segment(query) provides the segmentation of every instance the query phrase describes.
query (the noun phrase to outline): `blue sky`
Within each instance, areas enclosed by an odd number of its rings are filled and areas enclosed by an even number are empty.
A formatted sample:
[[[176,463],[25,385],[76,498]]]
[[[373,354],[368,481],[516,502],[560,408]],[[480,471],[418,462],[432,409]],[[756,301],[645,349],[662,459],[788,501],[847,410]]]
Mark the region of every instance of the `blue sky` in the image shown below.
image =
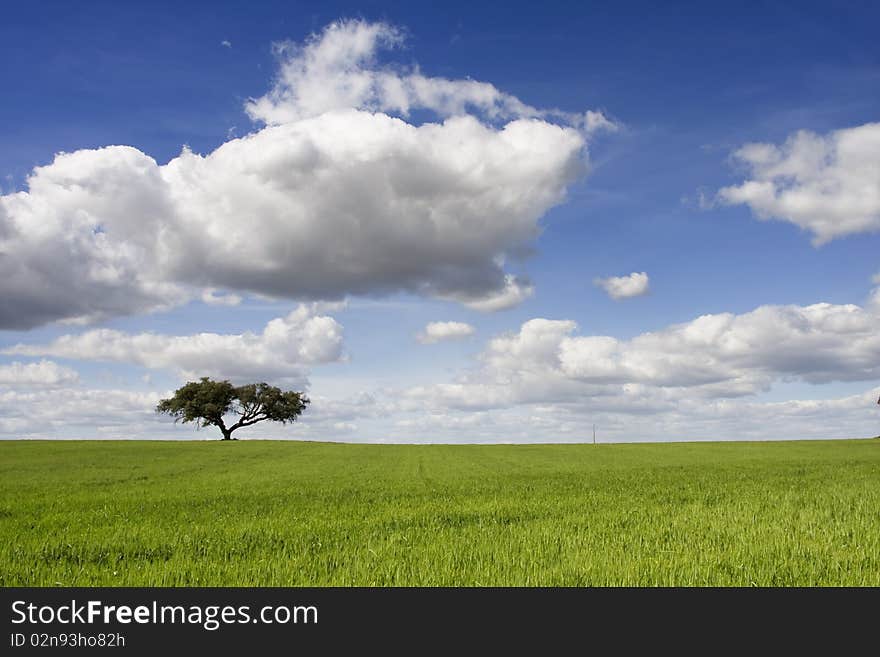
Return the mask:
[[[251,437],[397,441],[562,441],[590,439],[594,421],[614,440],[840,437],[877,434],[880,340],[875,335],[880,265],[880,51],[875,44],[880,11],[874,3],[677,3],[659,10],[654,3],[577,4],[255,3],[39,3],[4,8],[0,53],[7,64],[0,113],[0,250],[5,256],[7,286],[0,285],[0,435],[7,437],[207,437],[163,422],[150,413],[152,401],[198,373],[307,388],[314,402],[300,427],[251,429]],[[256,242],[241,265],[203,252],[166,235],[193,235],[194,226],[208,234]],[[379,119],[387,115],[414,129],[466,117],[486,129],[424,135],[401,152],[402,133]],[[266,353],[227,363],[237,335],[260,335],[268,321],[291,314],[281,343],[239,341]],[[409,113],[379,86],[388,76],[409,86],[417,75],[434,94],[444,80],[455,83],[442,102],[407,87]],[[201,157],[249,135],[261,136],[213,168],[179,157],[184,146]],[[643,272],[650,282],[614,299],[596,281]],[[508,123],[532,126],[509,156],[491,159]],[[492,172],[477,183],[462,172],[452,139]],[[370,56],[357,60],[325,47],[334,34],[349,45],[366,38]],[[295,159],[304,130],[329,176],[313,180],[317,165]],[[484,82],[497,95],[485,106],[468,96],[468,81]],[[420,236],[432,222],[461,229],[428,244]],[[242,160],[268,183],[238,190]],[[366,74],[380,87],[353,99],[350,84]],[[674,330],[710,314],[725,327]],[[510,274],[520,303],[497,301]],[[378,135],[388,140],[351,156],[353,144]],[[468,325],[437,327],[437,341],[419,340],[431,322]],[[312,189],[365,201],[333,204]],[[217,334],[216,343],[175,342],[201,333]],[[104,416],[95,409],[102,391],[115,399]],[[239,304],[205,303],[205,288]],[[583,121],[588,110],[606,121],[595,130]],[[54,159],[58,152],[86,154],[65,164]],[[111,159],[110,144],[137,149]],[[363,170],[350,171],[351,157],[364,158]],[[174,365],[182,348],[190,366]],[[345,243],[352,225],[364,234]],[[140,226],[165,230],[140,237]],[[276,43],[300,44],[279,53]],[[136,191],[121,201],[120,186]],[[534,196],[515,194],[533,184]]]

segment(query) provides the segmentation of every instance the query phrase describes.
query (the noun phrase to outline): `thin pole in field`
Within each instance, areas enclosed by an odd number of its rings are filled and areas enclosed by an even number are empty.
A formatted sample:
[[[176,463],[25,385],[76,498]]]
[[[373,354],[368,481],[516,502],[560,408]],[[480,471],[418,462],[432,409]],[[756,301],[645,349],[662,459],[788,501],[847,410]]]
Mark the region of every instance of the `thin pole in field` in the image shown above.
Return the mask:
[[[593,424],[593,444],[596,445],[596,426],[597,425]]]

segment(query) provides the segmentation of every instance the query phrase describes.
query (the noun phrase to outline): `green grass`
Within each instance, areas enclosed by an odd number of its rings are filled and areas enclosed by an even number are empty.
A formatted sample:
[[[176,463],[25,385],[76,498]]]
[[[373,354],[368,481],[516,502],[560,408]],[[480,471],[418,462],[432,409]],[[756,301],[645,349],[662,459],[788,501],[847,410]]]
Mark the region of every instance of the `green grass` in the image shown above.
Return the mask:
[[[880,440],[857,441],[635,445],[397,446],[275,442],[0,442],[0,585],[158,585],[291,585],[740,585],[880,585]]]

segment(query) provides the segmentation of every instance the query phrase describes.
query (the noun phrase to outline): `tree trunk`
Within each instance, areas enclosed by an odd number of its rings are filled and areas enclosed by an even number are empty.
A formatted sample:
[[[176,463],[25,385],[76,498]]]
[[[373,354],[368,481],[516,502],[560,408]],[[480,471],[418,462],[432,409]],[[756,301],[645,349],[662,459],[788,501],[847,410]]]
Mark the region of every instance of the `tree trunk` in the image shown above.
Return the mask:
[[[232,440],[231,434],[231,430],[228,429],[224,427],[220,427],[221,433],[222,431],[223,436],[222,440]]]

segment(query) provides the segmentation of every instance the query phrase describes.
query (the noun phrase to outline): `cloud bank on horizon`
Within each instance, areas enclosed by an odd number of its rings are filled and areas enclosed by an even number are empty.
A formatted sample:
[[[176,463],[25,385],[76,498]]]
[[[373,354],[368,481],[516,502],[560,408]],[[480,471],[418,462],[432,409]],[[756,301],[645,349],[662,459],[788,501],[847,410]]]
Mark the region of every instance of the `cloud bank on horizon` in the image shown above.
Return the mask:
[[[182,380],[208,376],[238,381],[263,380],[308,390],[314,402],[294,437],[465,442],[585,440],[584,427],[598,420],[609,439],[817,437],[863,431],[867,401],[880,393],[880,286],[861,303],[761,304],[744,311],[701,313],[625,337],[581,331],[573,312],[538,317],[528,309],[541,291],[529,277],[508,267],[535,249],[546,214],[564,203],[591,168],[590,149],[596,134],[620,132],[620,125],[598,110],[573,111],[533,106],[487,82],[430,75],[415,66],[383,61],[405,44],[403,30],[384,22],[339,19],[301,42],[276,43],[277,74],[267,93],[244,103],[255,130],[204,155],[186,149],[163,165],[137,147],[116,145],[57,154],[51,163],[32,169],[25,189],[0,196],[0,330],[18,331],[18,340],[1,346],[0,387],[0,437],[49,437],[94,430],[97,437],[199,437],[155,419],[151,409],[169,390],[135,390],[85,385],[77,365],[128,366]],[[743,181],[717,189],[715,205],[744,206],[758,219],[785,221],[809,233],[817,249],[843,238],[880,232],[880,122],[819,133],[795,129],[782,143],[747,142],[731,155]],[[421,359],[457,354],[457,360],[388,387],[362,383],[354,394],[346,377],[352,331],[343,325],[344,298],[387,297],[403,292],[436,312],[441,300],[456,319],[427,317],[408,336]],[[93,326],[145,314],[161,315],[195,302],[219,312],[242,313],[254,299],[297,304],[257,328],[163,331]],[[585,277],[607,295],[621,311],[653,302],[655,269],[636,260]],[[767,396],[779,387],[861,385],[831,399],[774,399]],[[516,330],[483,325],[483,314],[517,308]],[[367,331],[396,320],[381,309]],[[290,431],[260,426],[261,436],[291,436]],[[623,276],[594,276],[609,271],[633,271]],[[583,301],[565,298],[572,309]]]

